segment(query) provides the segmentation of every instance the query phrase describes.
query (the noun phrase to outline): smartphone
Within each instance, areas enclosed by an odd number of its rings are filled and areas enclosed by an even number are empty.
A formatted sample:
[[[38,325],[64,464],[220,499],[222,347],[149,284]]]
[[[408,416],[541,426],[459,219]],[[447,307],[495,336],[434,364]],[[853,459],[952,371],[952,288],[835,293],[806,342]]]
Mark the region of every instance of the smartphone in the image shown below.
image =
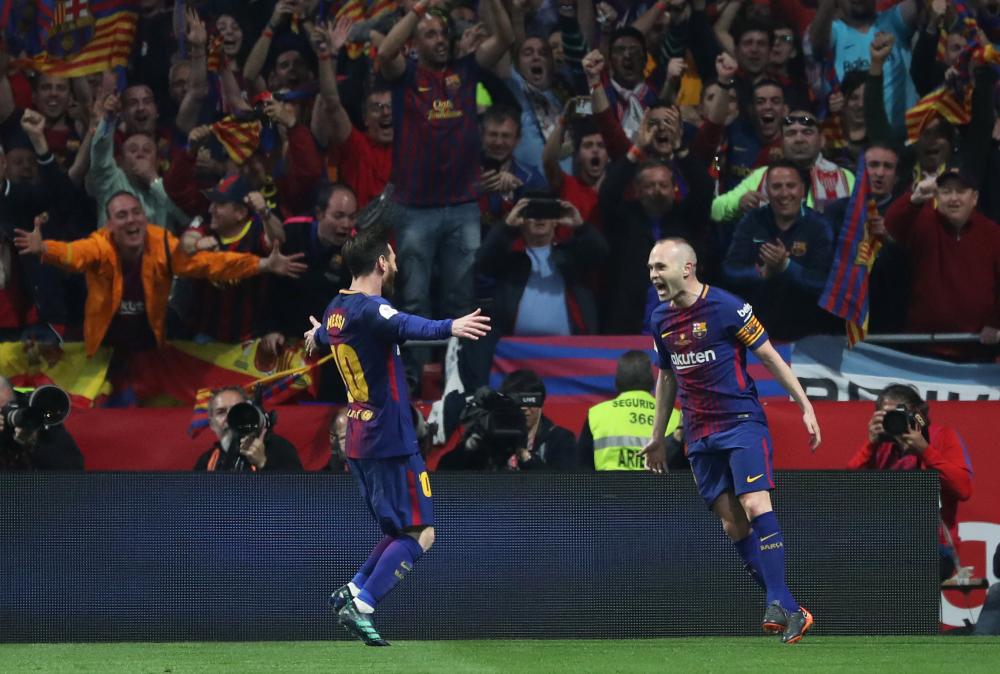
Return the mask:
[[[768,239],[756,238],[756,237],[752,239],[752,243],[754,250],[755,257],[758,258],[760,257],[760,250],[762,245],[768,242]]]
[[[575,102],[574,115],[578,117],[588,116],[592,116],[592,100],[588,97],[582,97]]]
[[[557,199],[537,198],[531,198],[523,211],[523,217],[529,219],[546,220],[557,219],[561,217],[563,211],[561,203]]]
[[[499,171],[500,167],[502,166],[502,162],[500,160],[484,156],[481,161],[481,165],[483,172],[490,171]]]

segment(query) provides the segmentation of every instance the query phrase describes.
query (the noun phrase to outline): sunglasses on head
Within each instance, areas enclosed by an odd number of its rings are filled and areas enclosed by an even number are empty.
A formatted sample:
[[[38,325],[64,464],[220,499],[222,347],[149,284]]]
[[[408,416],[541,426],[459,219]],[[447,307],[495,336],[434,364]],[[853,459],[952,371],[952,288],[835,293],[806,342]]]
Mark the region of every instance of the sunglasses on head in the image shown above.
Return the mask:
[[[813,127],[817,125],[816,119],[810,116],[802,115],[788,115],[783,118],[783,126],[788,126],[796,124],[808,127]]]

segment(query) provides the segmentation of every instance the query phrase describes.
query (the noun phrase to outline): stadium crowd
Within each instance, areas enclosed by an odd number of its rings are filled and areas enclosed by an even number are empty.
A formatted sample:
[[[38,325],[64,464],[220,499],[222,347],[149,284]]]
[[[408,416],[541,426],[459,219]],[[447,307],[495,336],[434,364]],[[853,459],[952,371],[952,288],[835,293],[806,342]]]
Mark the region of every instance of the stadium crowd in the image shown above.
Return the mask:
[[[1000,201],[992,187],[1000,177],[1000,125],[992,40],[1000,38],[1000,1],[816,0],[811,2],[730,0],[380,0],[188,0],[180,13],[167,0],[141,0],[133,50],[122,79],[112,71],[71,79],[37,72],[10,43],[0,62],[0,339],[44,344],[83,340],[88,353],[113,345],[112,383],[128,378],[128,354],[156,349],[171,338],[234,343],[258,337],[265,352],[278,353],[296,341],[337,292],[351,284],[339,250],[355,230],[377,223],[391,226],[400,269],[393,302],[400,310],[434,318],[460,316],[479,305],[493,316],[494,333],[468,353],[476,372],[486,372],[496,338],[511,335],[636,334],[645,331],[657,300],[645,264],[654,240],[680,235],[696,246],[701,277],[748,299],[775,340],[844,333],[844,322],[817,304],[834,267],[840,232],[863,218],[873,258],[869,286],[871,332],[977,333],[980,344],[936,345],[934,354],[958,360],[995,361],[1000,327]],[[414,384],[432,353],[410,348],[408,369]],[[859,157],[866,163],[867,189],[851,211]]]

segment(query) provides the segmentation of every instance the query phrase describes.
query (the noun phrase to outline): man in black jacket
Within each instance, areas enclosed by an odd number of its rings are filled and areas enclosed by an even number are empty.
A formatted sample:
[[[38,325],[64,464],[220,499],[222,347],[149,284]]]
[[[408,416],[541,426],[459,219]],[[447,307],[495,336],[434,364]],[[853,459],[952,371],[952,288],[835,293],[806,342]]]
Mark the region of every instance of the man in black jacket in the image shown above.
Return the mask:
[[[658,303],[646,270],[649,251],[657,240],[668,237],[682,237],[696,248],[699,261],[710,261],[708,215],[713,188],[704,166],[697,166],[689,154],[680,158],[676,153],[672,165],[658,159],[642,161],[641,151],[651,144],[651,136],[640,133],[640,140],[628,155],[610,165],[599,192],[599,203],[611,250],[611,259],[615,260],[614,269],[608,273],[601,328],[604,334],[636,334],[645,329],[651,311]],[[686,180],[684,197],[678,201],[678,173]],[[636,199],[625,197],[634,187]]]
[[[225,387],[214,392],[208,407],[210,429],[216,434],[218,441],[197,460],[194,470],[237,470],[277,472],[301,472],[303,468],[295,447],[287,439],[275,434],[265,427],[260,436],[249,435],[242,438],[236,448],[237,437],[228,424],[227,415],[233,406],[250,400],[241,387]]]
[[[96,220],[94,203],[74,184],[60,167],[48,144],[44,131],[45,118],[38,112],[26,109],[21,117],[20,128],[7,128],[0,149],[0,295],[6,296],[0,305],[12,308],[6,315],[0,315],[0,339],[17,340],[27,336],[44,341],[52,326],[81,325],[85,288],[83,276],[66,273],[50,266],[42,265],[36,256],[19,256],[12,245],[14,228],[31,229],[34,216],[44,211],[50,214],[44,226],[44,237],[64,241],[85,237],[95,226]],[[30,335],[23,332],[25,328],[32,328]],[[48,334],[49,339],[56,340],[56,334]],[[72,329],[68,336],[75,336]]]
[[[578,210],[570,202],[560,201],[561,213],[559,218],[530,218],[531,199],[521,199],[508,214],[506,222],[494,225],[476,254],[478,271],[496,280],[492,315],[495,333],[502,336],[593,334],[597,328],[596,305],[587,282],[587,272],[607,257],[608,247],[603,237],[590,223],[584,223]]]

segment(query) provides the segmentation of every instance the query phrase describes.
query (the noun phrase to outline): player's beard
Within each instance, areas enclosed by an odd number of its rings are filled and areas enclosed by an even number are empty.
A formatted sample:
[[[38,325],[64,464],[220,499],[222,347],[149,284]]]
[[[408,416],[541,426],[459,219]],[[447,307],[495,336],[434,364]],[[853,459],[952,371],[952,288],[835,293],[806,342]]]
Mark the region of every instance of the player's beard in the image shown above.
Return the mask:
[[[383,297],[391,297],[394,293],[394,285],[396,274],[396,269],[391,269],[386,271],[382,279],[382,286],[381,293]]]

